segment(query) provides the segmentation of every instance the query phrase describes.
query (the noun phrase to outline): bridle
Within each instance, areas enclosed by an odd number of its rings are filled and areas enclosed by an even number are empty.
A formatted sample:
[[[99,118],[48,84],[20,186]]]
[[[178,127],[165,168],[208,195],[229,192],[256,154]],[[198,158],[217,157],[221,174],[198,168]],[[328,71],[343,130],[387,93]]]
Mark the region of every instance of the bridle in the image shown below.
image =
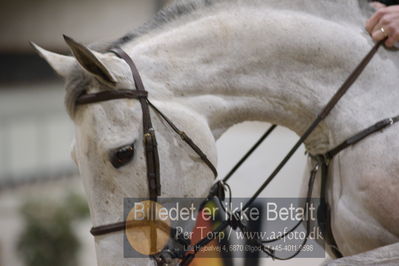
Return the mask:
[[[158,113],[182,139],[184,141],[197,153],[202,160],[211,170],[215,176],[216,179],[217,175],[217,171],[215,166],[211,163],[207,157],[195,143],[186,135],[184,131],[179,130],[171,121],[171,120],[151,103],[148,98],[148,93],[145,89],[139,73],[132,59],[120,48],[114,48],[111,51],[124,60],[129,65],[135,84],[136,90],[125,89],[115,90],[109,90],[97,93],[81,95],[77,100],[77,105],[80,105],[118,99],[138,99],[141,105],[142,113],[144,147],[147,170],[147,175],[149,195],[149,199],[156,202],[161,193],[160,175],[159,162],[159,158],[156,138],[150,114],[150,107]]]
[[[145,89],[137,69],[132,59],[120,48],[110,50],[126,62],[130,67],[135,84],[136,90],[127,89],[109,90],[97,93],[81,95],[77,100],[77,105],[82,105],[117,99],[138,99],[141,105],[143,121],[144,150],[145,154],[149,195],[150,200],[156,202],[161,194],[159,158],[155,131],[151,123],[150,109],[154,110],[193,150],[217,177],[217,171],[215,167],[197,145],[148,99],[148,93]],[[167,249],[167,255],[173,258],[181,259],[180,265],[189,265],[199,250],[213,240],[221,232],[229,226],[235,230],[239,229],[244,232],[248,230],[240,217],[277,175],[296,151],[316,128],[328,115],[363,71],[384,41],[377,42],[330,100],[280,163],[244,206],[241,210],[228,213],[229,220],[222,221],[214,231],[213,238],[205,238],[194,244],[188,252]],[[325,154],[319,155],[309,155],[315,160],[315,165],[310,174],[307,197],[305,206],[309,206],[312,194],[314,181],[317,173],[321,168],[321,185],[320,204],[318,208],[318,222],[324,237],[337,258],[342,256],[338,249],[331,231],[329,206],[326,199],[326,186],[328,178],[328,167],[330,162],[336,154],[348,147],[357,143],[366,137],[387,127],[399,121],[399,116],[383,120],[353,136]],[[253,152],[272,132],[277,127],[273,124],[266,132],[225,177],[213,185],[207,198],[204,203],[214,198],[221,202],[225,200],[225,191],[229,189],[227,182],[234,173]],[[275,255],[274,251],[265,244],[282,239],[297,228],[303,219],[289,231],[275,239],[268,240],[256,239],[250,239],[250,244],[258,247],[272,258],[283,260],[293,258],[300,252],[301,248],[291,256],[287,258],[281,258]],[[128,226],[128,221],[121,222],[93,227],[90,232],[95,236],[102,235],[123,230]],[[167,263],[163,256],[163,250],[158,255],[152,256],[160,266]],[[309,235],[310,219],[306,219],[307,223],[306,227],[307,233],[301,247],[306,243]],[[186,247],[190,244],[179,239],[173,239]],[[310,212],[306,207],[304,220]]]
[[[139,73],[132,59],[120,48],[114,48],[111,51],[126,62],[129,66],[132,74],[136,90],[127,89],[109,90],[96,93],[85,93],[79,96],[76,102],[77,105],[83,105],[118,99],[136,99],[140,101],[142,112],[143,134],[143,138],[149,196],[150,202],[157,202],[161,192],[160,176],[159,157],[156,137],[151,118],[150,112],[150,108],[154,110],[180,137],[194,151],[213,173],[216,179],[218,174],[216,168],[204,153],[185,132],[181,130],[162,112],[155,106],[151,102],[148,98],[148,93],[145,89]],[[121,231],[131,226],[140,226],[140,223],[124,221],[93,227],[90,231],[93,236],[96,236]],[[176,251],[167,249],[152,257],[156,260],[158,264],[166,263],[167,258],[179,256],[180,257],[184,255],[181,251],[176,256]],[[183,239],[179,238],[174,240],[185,248],[190,244]],[[170,236],[176,236],[175,228],[170,228]],[[155,241],[157,232],[151,231],[155,238],[151,237],[151,245]],[[165,231],[166,224],[160,223],[160,227]],[[151,226],[151,230],[155,229]]]
[[[152,104],[148,98],[148,93],[145,89],[143,83],[136,66],[133,61],[122,49],[114,48],[111,51],[124,60],[129,66],[131,70],[135,84],[136,90],[127,89],[109,90],[96,93],[83,94],[77,99],[76,104],[81,105],[89,104],[118,99],[138,99],[141,105],[142,112],[143,134],[143,139],[147,173],[147,177],[149,196],[149,200],[156,202],[161,193],[159,157],[156,137],[152,122],[150,112],[150,107],[163,118],[174,131],[179,135],[181,139],[189,145],[192,149],[210,169],[216,178],[218,174],[216,168],[211,162],[206,155],[192,140],[185,132],[180,130],[168,117]],[[94,236],[119,231],[125,229],[125,222],[115,223],[91,228],[91,232]]]

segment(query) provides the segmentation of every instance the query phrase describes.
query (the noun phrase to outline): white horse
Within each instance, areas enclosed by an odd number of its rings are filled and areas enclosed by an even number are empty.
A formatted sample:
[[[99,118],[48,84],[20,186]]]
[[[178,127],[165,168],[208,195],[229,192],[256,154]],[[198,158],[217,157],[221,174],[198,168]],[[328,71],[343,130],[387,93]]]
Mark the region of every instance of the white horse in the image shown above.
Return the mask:
[[[198,143],[214,164],[217,159],[215,142],[231,125],[250,120],[266,121],[288,127],[300,136],[343,81],[374,44],[363,28],[367,15],[367,0],[264,0],[189,0],[178,2],[157,15],[152,22],[112,44],[123,48],[135,61],[153,103],[168,115]],[[122,99],[79,107],[75,106],[76,97],[83,91],[92,92],[109,89],[135,88],[127,63],[96,45],[90,51],[78,43],[68,42],[74,56],[64,56],[36,47],[39,52],[56,71],[66,79],[66,107],[76,127],[75,144],[72,153],[82,175],[89,203],[93,226],[122,221],[123,197],[148,197],[141,128],[141,109],[137,100]],[[340,250],[345,257],[330,264],[399,264],[399,167],[397,154],[399,150],[398,124],[373,135],[338,155],[330,166],[332,173],[328,187],[328,199],[332,209],[332,231]],[[386,117],[397,115],[399,98],[398,52],[381,49],[361,76],[328,117],[306,141],[306,149],[313,154],[323,153],[357,132]],[[162,197],[204,197],[213,183],[213,173],[199,159],[157,116],[153,114],[154,124],[158,137],[161,162]],[[98,264],[105,265],[148,264],[149,260],[128,260],[123,258],[121,232],[95,238]],[[109,152],[134,143],[135,154],[131,162],[116,170],[109,161]]]

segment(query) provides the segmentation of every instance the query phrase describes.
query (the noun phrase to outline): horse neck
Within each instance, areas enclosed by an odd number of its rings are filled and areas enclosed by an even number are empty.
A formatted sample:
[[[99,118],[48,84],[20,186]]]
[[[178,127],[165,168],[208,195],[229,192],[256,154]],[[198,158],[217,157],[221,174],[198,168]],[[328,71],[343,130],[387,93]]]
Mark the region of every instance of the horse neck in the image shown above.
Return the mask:
[[[216,138],[232,125],[244,121],[255,120],[275,123],[290,128],[300,136],[339,86],[370,48],[367,36],[353,32],[358,29],[340,25],[320,18],[289,11],[262,10],[262,8],[247,7],[239,10],[214,11],[192,21],[179,22],[169,29],[145,35],[123,47],[134,58],[153,97],[166,100],[194,110],[205,118]],[[378,58],[359,82],[353,89],[361,92],[349,93],[345,104],[341,103],[331,115],[310,137],[306,143],[308,150],[313,153],[322,152],[379,118],[375,111],[377,103],[371,108],[357,104],[347,104],[354,99],[358,102],[370,96],[363,96],[364,88],[370,87],[366,76],[378,79],[375,73],[382,61]],[[353,115],[359,108],[363,108],[362,115],[353,120]],[[391,82],[384,89],[392,88],[395,82]]]

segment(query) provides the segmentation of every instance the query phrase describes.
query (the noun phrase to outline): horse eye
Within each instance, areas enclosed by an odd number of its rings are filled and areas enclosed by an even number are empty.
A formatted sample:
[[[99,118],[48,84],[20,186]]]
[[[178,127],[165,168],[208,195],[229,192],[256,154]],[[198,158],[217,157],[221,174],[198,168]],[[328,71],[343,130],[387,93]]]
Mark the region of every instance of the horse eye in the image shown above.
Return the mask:
[[[111,160],[110,160],[113,166],[118,169],[119,168],[127,164],[133,159],[134,155],[134,142],[133,144],[117,149],[111,156]]]

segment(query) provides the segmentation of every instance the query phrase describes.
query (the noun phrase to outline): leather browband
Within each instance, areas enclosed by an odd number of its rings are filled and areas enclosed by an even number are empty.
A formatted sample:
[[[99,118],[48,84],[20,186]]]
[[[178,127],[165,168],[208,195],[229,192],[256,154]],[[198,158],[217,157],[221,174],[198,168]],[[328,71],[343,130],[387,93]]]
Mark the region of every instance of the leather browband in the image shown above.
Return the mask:
[[[81,105],[95,103],[101,101],[113,100],[118,99],[134,99],[145,98],[149,95],[147,91],[143,91],[124,89],[120,89],[118,90],[109,90],[96,93],[84,94],[79,97],[76,102],[77,105]]]

